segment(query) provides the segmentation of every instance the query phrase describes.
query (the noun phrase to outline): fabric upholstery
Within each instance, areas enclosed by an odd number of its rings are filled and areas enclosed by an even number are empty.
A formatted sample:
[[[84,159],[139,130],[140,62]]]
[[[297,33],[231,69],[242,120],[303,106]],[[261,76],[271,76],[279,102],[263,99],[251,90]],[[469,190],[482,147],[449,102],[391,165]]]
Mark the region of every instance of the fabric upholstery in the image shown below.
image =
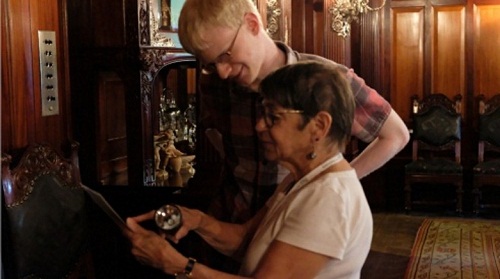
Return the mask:
[[[500,108],[498,108],[491,113],[480,115],[480,119],[479,138],[481,140],[487,141],[496,146],[500,146]]]
[[[476,173],[481,174],[495,174],[500,175],[500,160],[489,160],[491,161],[487,161],[480,163],[479,163],[473,167],[473,171]]]
[[[489,113],[481,114],[479,118],[479,141],[485,141],[493,145],[493,146],[500,147],[500,108],[497,108],[490,112]],[[474,173],[481,174],[500,174],[500,159],[496,159],[492,160],[486,160],[475,165],[473,168]]]
[[[453,140],[460,140],[461,136],[461,131],[460,124],[461,118],[459,114],[453,113],[439,106],[434,106],[423,112],[414,115],[414,135],[415,139],[420,140],[426,143],[436,146],[441,146]]]
[[[58,176],[51,173],[46,173],[32,181],[32,190],[22,203],[7,208],[8,217],[10,222],[10,231],[18,279],[30,276],[45,278],[65,278],[74,267],[79,258],[87,248],[88,222],[85,207],[85,195],[82,188],[64,184]]]
[[[2,259],[6,279],[15,278],[65,278],[69,279],[84,278],[95,278],[92,256],[90,248],[90,207],[86,203],[91,203],[82,187],[78,162],[78,143],[71,143],[71,156],[66,158],[48,144],[32,144],[26,150],[15,167],[12,166],[13,158],[8,154],[2,154],[2,174],[1,178],[3,191],[2,228],[2,249],[8,253]]]
[[[454,173],[458,174],[462,173],[463,169],[462,165],[458,164],[454,161],[442,158],[438,158],[426,159],[420,158],[422,159],[417,160],[405,165],[405,170],[407,174],[418,173],[422,173],[445,174],[454,174]]]

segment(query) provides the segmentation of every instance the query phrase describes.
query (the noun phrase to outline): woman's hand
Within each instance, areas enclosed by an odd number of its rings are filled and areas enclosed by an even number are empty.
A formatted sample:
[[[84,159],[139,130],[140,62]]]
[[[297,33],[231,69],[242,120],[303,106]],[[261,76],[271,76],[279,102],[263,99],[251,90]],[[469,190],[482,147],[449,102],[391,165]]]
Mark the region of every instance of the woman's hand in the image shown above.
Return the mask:
[[[201,211],[180,206],[177,205],[181,211],[182,217],[182,225],[176,233],[175,236],[166,235],[168,239],[176,243],[181,239],[187,235],[191,230],[196,230],[200,226],[203,215]]]
[[[188,260],[175,249],[160,235],[152,231],[147,230],[138,224],[140,222],[154,218],[155,210],[135,217],[127,218],[126,222],[129,229],[123,231],[124,235],[129,239],[132,245],[131,252],[138,261],[158,269],[162,270],[167,273],[172,274],[183,270],[183,265]]]

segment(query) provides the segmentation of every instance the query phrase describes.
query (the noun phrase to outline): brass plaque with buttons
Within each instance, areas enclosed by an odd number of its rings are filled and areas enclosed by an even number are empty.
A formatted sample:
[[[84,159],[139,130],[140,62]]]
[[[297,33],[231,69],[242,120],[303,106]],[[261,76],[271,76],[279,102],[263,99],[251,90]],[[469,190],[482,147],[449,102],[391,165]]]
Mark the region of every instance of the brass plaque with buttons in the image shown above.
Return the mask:
[[[59,114],[58,82],[57,73],[56,36],[55,31],[50,31],[38,30],[39,46],[40,73],[42,116],[50,116]]]

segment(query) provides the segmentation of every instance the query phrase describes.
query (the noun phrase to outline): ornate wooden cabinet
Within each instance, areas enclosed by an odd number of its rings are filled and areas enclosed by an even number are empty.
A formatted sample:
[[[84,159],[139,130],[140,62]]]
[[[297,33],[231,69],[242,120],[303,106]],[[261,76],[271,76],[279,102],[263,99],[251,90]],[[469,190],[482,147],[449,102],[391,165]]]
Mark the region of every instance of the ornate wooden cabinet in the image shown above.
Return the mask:
[[[176,182],[171,180],[180,174],[184,175],[185,170],[177,171],[172,169],[173,158],[178,157],[165,154],[164,146],[168,145],[169,141],[173,141],[176,149],[186,155],[195,155],[196,144],[197,140],[196,121],[197,114],[196,103],[197,63],[194,57],[184,53],[178,52],[173,53],[163,49],[141,49],[141,58],[145,67],[140,71],[141,81],[141,110],[143,143],[142,150],[144,166],[144,185],[183,186],[187,180],[184,176],[184,182]]]
[[[195,156],[196,144],[199,135],[196,130],[197,116],[197,88],[198,64],[195,57],[183,51],[178,39],[176,18],[178,18],[183,1],[140,0],[138,3],[140,56],[141,68],[139,72],[141,85],[140,100],[142,125],[142,140],[143,184],[147,186],[184,186],[195,171],[192,165],[192,161]],[[180,160],[182,167],[175,167],[175,162]]]

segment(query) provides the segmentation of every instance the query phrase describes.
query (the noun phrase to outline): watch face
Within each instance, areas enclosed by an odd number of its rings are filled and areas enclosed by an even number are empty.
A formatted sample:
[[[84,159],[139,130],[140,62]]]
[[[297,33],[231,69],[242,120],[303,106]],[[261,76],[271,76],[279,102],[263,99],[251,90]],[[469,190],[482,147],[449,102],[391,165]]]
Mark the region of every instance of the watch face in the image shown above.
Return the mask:
[[[173,205],[165,205],[158,209],[155,214],[155,221],[158,227],[166,231],[171,231],[179,228],[182,222],[182,216],[180,211],[178,207]]]

